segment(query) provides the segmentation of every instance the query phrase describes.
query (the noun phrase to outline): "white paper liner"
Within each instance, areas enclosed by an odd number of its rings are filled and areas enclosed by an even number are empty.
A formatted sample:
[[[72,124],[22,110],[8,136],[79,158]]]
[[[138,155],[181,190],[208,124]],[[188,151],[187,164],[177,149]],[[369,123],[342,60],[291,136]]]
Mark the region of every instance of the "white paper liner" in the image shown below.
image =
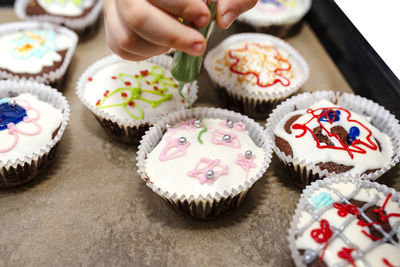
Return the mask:
[[[30,165],[32,161],[36,161],[47,153],[60,141],[67,126],[70,116],[70,107],[66,98],[59,92],[57,90],[46,85],[28,81],[0,81],[0,98],[9,97],[9,92],[18,94],[25,93],[29,93],[38,97],[38,99],[50,104],[55,108],[61,110],[63,116],[61,124],[56,136],[44,146],[21,159],[17,159],[13,161],[8,160],[7,162],[0,161],[0,167],[8,169],[11,167],[15,168],[19,165],[24,166],[25,162]]]
[[[22,77],[17,73],[13,74],[0,70],[0,79],[14,80],[29,81],[43,83],[48,84],[56,81],[59,79],[61,79],[66,72],[68,68],[78,42],[78,37],[76,33],[64,27],[47,23],[32,21],[26,21],[22,22],[17,22],[4,24],[0,25],[0,36],[26,30],[40,29],[44,29],[53,30],[57,33],[60,33],[69,37],[72,39],[72,46],[68,49],[63,62],[61,66],[57,69],[48,73],[44,73],[40,75],[32,77]]]
[[[125,119],[123,120],[98,108],[94,105],[86,100],[84,95],[86,83],[88,82],[88,78],[93,76],[96,72],[109,65],[111,65],[121,61],[126,61],[115,55],[110,56],[106,57],[99,60],[93,64],[83,73],[78,81],[76,89],[76,93],[83,104],[94,114],[98,117],[106,119],[116,123],[122,127],[132,127],[139,126],[145,124],[151,124],[158,121],[159,117],[148,119],[136,120],[134,121]],[[169,70],[171,69],[173,59],[169,56],[165,55],[161,55],[145,60],[158,65]],[[197,97],[198,88],[197,81],[185,85],[184,90],[189,90],[188,99],[192,105],[196,101]],[[186,103],[181,109],[188,107]],[[166,114],[161,114],[160,117],[164,115]]]
[[[261,178],[269,166],[272,156],[271,141],[267,134],[259,124],[248,117],[235,112],[217,108],[213,108],[199,107],[192,110],[185,110],[172,113],[155,124],[145,133],[138,148],[137,157],[137,162],[138,172],[141,177],[152,190],[163,198],[169,199],[175,202],[180,201],[195,202],[197,203],[218,201],[223,198],[227,198],[231,196],[235,196],[251,188],[256,181]],[[226,120],[228,118],[234,122],[240,122],[244,123],[251,138],[256,145],[264,150],[265,156],[264,161],[258,173],[254,175],[235,188],[228,188],[221,194],[217,193],[214,195],[209,194],[205,195],[199,194],[199,196],[189,195],[178,195],[174,192],[167,192],[151,182],[151,177],[147,177],[145,163],[147,156],[161,140],[166,129],[166,124],[174,125],[193,118],[200,118],[205,119],[210,118]]]
[[[267,120],[266,128],[271,139],[275,141],[274,130],[279,121],[283,119],[285,115],[295,110],[306,109],[319,100],[326,99],[340,106],[364,116],[370,116],[372,125],[390,137],[393,147],[393,153],[392,160],[384,167],[370,174],[352,175],[347,172],[338,175],[373,180],[378,178],[398,163],[400,158],[400,125],[398,120],[388,110],[374,102],[366,98],[357,95],[346,93],[331,91],[317,91],[315,92],[308,92],[291,97],[276,107],[272,112]],[[305,168],[314,174],[319,174],[319,177],[325,177],[337,175],[336,173],[329,173],[326,169],[322,170],[317,166],[312,163],[295,157],[287,156],[277,148],[274,141],[273,150],[281,160],[286,164],[292,163],[294,166],[299,165]]]
[[[267,34],[257,33],[242,33],[232,35],[226,39],[216,47],[209,51],[204,60],[204,66],[208,73],[212,81],[213,81],[220,86],[226,88],[227,92],[239,98],[250,99],[256,102],[266,100],[274,101],[274,102],[289,96],[300,89],[309,78],[309,69],[308,65],[304,59],[294,48],[284,41],[276,37]],[[267,42],[271,43],[278,48],[285,50],[289,55],[290,63],[301,71],[301,76],[295,84],[291,83],[291,85],[287,87],[281,86],[279,89],[275,88],[264,88],[257,91],[239,90],[228,81],[217,76],[212,68],[212,62],[215,56],[231,46],[244,41],[252,41]]]
[[[81,18],[71,18],[63,17],[55,15],[54,16],[48,15],[39,15],[31,16],[26,14],[26,7],[30,0],[16,0],[14,7],[16,13],[18,17],[22,20],[35,20],[63,25],[73,30],[78,32],[82,32],[85,28],[95,23],[102,11],[103,0],[95,0],[95,5],[91,11],[88,14]]]
[[[352,178],[340,176],[335,176],[316,181],[312,183],[303,190],[302,194],[298,203],[296,207],[295,213],[292,218],[288,232],[288,239],[289,247],[293,261],[297,267],[306,267],[298,250],[296,243],[295,233],[298,227],[299,221],[302,213],[305,209],[306,200],[310,198],[311,195],[323,185],[329,185],[337,183],[345,182],[349,182],[356,183],[360,182],[364,188],[375,188],[377,191],[382,193],[386,196],[392,194],[391,200],[400,204],[400,193],[394,189],[387,186],[379,183],[352,177]]]
[[[280,26],[292,25],[298,22],[304,17],[311,7],[312,1],[313,0],[296,0],[301,2],[302,12],[295,14],[288,14],[287,13],[285,17],[280,17],[268,16],[268,14],[265,15],[263,20],[258,20],[254,19],[251,15],[247,13],[248,14],[245,13],[239,16],[237,20],[254,26],[257,27]],[[286,11],[282,10],[283,14]]]

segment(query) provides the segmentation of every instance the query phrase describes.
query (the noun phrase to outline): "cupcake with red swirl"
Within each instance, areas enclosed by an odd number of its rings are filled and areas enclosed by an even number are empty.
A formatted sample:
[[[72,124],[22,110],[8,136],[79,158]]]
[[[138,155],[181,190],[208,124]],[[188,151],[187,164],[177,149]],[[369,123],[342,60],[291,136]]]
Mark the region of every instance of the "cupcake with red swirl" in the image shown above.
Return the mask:
[[[309,74],[309,69],[307,64],[297,51],[285,42],[277,38],[264,34],[247,34],[237,34],[228,38],[208,53],[205,59],[205,67],[211,79],[215,83],[222,105],[226,108],[231,109],[247,115],[253,118],[266,118],[269,113],[277,103],[299,90],[303,84],[307,81]]]

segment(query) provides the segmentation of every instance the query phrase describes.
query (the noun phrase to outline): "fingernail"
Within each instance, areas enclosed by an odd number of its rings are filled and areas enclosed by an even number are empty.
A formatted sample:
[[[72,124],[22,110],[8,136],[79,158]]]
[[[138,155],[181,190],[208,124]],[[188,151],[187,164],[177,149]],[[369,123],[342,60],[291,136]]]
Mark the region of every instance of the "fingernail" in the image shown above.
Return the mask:
[[[203,53],[204,49],[204,43],[194,43],[191,48],[192,55],[193,54],[197,56],[199,56]]]
[[[235,12],[229,11],[223,15],[221,19],[221,26],[225,29],[229,28],[230,26],[236,18]]]
[[[194,24],[198,27],[202,28],[204,27],[208,24],[209,20],[208,16],[202,15],[198,17],[194,20]]]

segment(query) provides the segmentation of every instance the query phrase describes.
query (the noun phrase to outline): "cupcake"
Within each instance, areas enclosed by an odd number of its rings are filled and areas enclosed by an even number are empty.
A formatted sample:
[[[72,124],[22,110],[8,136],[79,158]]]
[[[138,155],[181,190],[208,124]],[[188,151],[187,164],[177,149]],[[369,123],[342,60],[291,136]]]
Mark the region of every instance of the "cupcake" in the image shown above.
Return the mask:
[[[311,0],[259,0],[255,7],[239,16],[238,19],[239,24],[244,30],[248,31],[248,29],[275,35],[281,38],[297,33],[300,29],[302,19],[311,7]]]
[[[19,80],[27,80],[48,84],[61,90],[64,78],[74,52],[77,42],[77,37],[75,33],[63,27],[52,25],[47,23],[29,22],[19,22],[15,23],[4,24],[0,25],[0,45],[2,48],[0,51],[0,79]]]
[[[229,213],[237,208],[258,179],[263,175],[270,163],[271,155],[270,140],[259,124],[240,114],[220,109],[210,108],[196,108],[192,110],[186,110],[173,113],[157,122],[144,136],[139,147],[137,160],[138,172],[149,187],[175,209],[179,212],[196,219],[209,219],[216,218]]]
[[[25,81],[21,82],[11,81],[0,81],[0,188],[5,188],[17,186],[26,183],[30,181],[45,171],[51,164],[54,160],[58,144],[68,123],[70,110],[66,99],[56,90],[42,84],[29,82]]]
[[[99,0],[16,0],[14,8],[18,17],[23,20],[36,20],[49,22],[59,24],[67,27],[73,30],[81,36],[85,37],[95,32],[99,24],[103,1]]]
[[[268,120],[267,128],[271,136],[275,141],[275,152],[288,168],[295,182],[303,186],[317,179],[335,174],[339,174],[375,180],[392,167],[399,161],[400,149],[400,139],[398,135],[400,128],[398,120],[382,107],[369,100],[356,95],[337,93],[330,91],[321,91],[313,93],[306,93],[290,98],[275,109]]]
[[[219,45],[208,53],[205,59],[205,67],[211,79],[216,85],[219,96],[223,106],[226,108],[234,110],[254,118],[266,118],[268,114],[278,102],[289,96],[298,90],[307,81],[309,74],[309,69],[307,64],[303,58],[289,45],[280,39],[264,34],[257,34],[247,33],[233,35],[225,40]]]
[[[169,70],[172,63],[172,58],[168,56],[163,55],[141,62],[127,61],[123,60],[116,56],[112,55],[96,62],[81,76],[77,86],[77,94],[86,107],[94,114],[101,125],[113,138],[125,143],[138,144],[143,133],[155,122],[165,115],[171,112],[183,109],[187,106],[186,102],[181,97],[179,93],[177,81],[173,79]],[[182,91],[183,96],[192,104],[197,97],[197,81],[186,85]]]
[[[296,266],[400,266],[400,234],[398,230],[400,225],[400,194],[393,189],[377,183],[359,179],[335,178],[316,181],[304,190],[291,223],[288,237],[290,250]]]

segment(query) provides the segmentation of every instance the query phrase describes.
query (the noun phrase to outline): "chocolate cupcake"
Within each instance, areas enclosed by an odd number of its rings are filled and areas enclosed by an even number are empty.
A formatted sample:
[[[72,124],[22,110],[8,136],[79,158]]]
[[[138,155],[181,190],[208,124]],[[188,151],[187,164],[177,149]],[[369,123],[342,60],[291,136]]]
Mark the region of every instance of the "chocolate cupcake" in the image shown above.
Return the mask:
[[[340,174],[368,179],[376,179],[392,167],[399,161],[400,149],[400,140],[397,133],[400,128],[399,122],[387,111],[378,105],[364,98],[349,94],[342,94],[329,91],[323,91],[312,93],[306,93],[290,98],[275,109],[268,120],[267,128],[276,145],[275,151],[279,157],[289,169],[296,183],[304,186],[317,179],[336,174]]]
[[[149,187],[176,210],[181,213],[196,219],[213,219],[230,213],[237,208],[258,179],[263,175],[269,165],[271,157],[271,144],[269,138],[260,126],[252,120],[240,114],[220,109],[210,108],[196,108],[192,110],[187,110],[173,113],[156,123],[144,136],[139,147],[137,160],[138,172]]]
[[[47,23],[31,22],[19,22],[0,25],[0,45],[2,48],[0,51],[0,79],[17,80],[26,80],[48,84],[61,90],[65,75],[76,47],[77,41],[77,37],[75,33],[63,27],[52,25]]]
[[[56,90],[42,84],[29,82],[4,81],[0,81],[0,188],[5,188],[17,186],[28,182],[44,172],[54,161],[58,144],[64,132],[68,122],[70,110],[66,99]]]
[[[400,266],[400,235],[398,230],[400,225],[400,194],[393,189],[380,184],[364,180],[340,178],[335,177],[317,181],[313,183],[303,191],[290,227],[288,240],[291,253],[296,266]]]
[[[233,35],[225,40],[219,45],[208,53],[205,59],[205,67],[211,79],[216,85],[219,96],[223,107],[245,114],[253,118],[266,118],[275,105],[298,90],[307,81],[309,74],[309,69],[307,64],[303,58],[289,45],[285,42],[277,38],[264,34],[257,34],[247,33]]]
[[[261,32],[274,35],[283,38],[297,33],[300,29],[302,19],[311,7],[311,0],[259,0],[255,7],[239,16],[238,19],[239,26],[246,30]]]
[[[183,109],[188,106],[179,94],[177,82],[173,79],[169,70],[172,63],[172,58],[165,55],[158,56],[142,62],[126,61],[114,55],[105,58],[93,64],[81,77],[77,86],[77,94],[86,107],[94,114],[101,125],[112,137],[124,143],[139,144],[141,137],[148,128],[161,117],[171,112]],[[183,96],[192,104],[197,98],[197,81],[184,86],[182,92]]]
[[[64,25],[73,30],[81,36],[85,37],[95,32],[99,24],[99,20],[102,10],[102,0],[17,0],[14,7],[18,17],[23,20],[36,20],[49,22],[57,24]]]

